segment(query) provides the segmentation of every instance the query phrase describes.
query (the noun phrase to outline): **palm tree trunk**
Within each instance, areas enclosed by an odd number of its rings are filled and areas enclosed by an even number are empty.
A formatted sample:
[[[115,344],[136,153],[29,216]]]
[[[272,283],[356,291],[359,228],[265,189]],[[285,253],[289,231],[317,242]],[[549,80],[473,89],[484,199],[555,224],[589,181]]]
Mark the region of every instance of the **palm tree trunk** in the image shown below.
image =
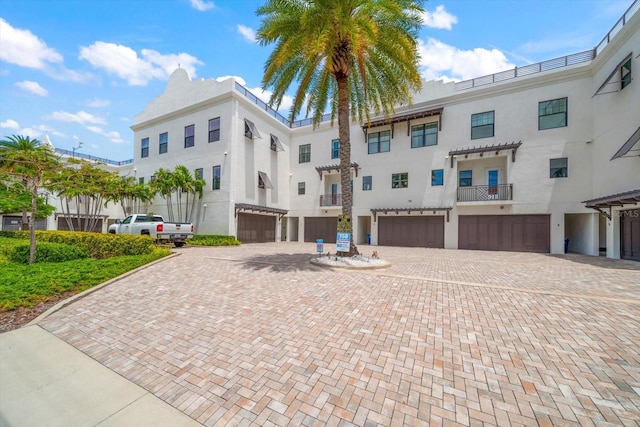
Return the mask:
[[[344,77],[337,77],[338,91],[338,120],[340,152],[340,172],[342,199],[342,214],[351,219],[349,223],[350,243],[349,251],[340,253],[341,256],[352,256],[359,253],[353,241],[353,220],[352,215],[353,193],[351,187],[351,163],[349,109],[348,88],[348,80],[345,75]]]
[[[29,264],[33,264],[35,261],[36,246],[35,227],[35,223],[37,208],[37,202],[38,192],[37,194],[38,187],[35,182],[32,191],[32,198],[31,215],[29,221],[30,248],[29,260]]]

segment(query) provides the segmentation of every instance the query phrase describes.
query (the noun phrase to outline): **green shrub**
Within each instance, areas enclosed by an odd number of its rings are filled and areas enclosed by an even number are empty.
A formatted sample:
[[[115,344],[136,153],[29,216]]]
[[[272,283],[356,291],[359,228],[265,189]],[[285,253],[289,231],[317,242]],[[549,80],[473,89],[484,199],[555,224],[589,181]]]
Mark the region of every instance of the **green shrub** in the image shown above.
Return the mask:
[[[121,235],[86,232],[43,230],[36,230],[36,238],[37,242],[41,242],[60,243],[84,248],[89,252],[89,257],[99,259],[107,258],[115,256],[128,255],[142,255],[151,253],[153,249],[153,239],[149,236]],[[28,231],[0,231],[0,237],[3,236],[12,238],[29,239]]]
[[[189,245],[198,246],[233,246],[242,244],[234,236],[220,235],[209,235],[197,234],[191,239],[187,241]]]
[[[35,262],[61,262],[84,258],[88,258],[88,250],[81,247],[55,243],[40,242],[36,244]],[[13,262],[24,264],[28,264],[30,253],[30,244],[21,244],[13,248],[9,255],[9,260]]]

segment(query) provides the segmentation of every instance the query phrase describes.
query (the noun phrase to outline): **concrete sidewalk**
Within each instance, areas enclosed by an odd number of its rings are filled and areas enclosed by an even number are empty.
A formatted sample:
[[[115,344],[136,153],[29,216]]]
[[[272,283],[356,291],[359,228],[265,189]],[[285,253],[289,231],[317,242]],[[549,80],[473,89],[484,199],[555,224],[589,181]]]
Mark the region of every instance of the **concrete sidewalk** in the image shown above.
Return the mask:
[[[0,335],[0,426],[7,426],[156,426],[160,425],[183,426],[200,426],[197,422],[140,387],[117,374],[38,326],[32,325]]]

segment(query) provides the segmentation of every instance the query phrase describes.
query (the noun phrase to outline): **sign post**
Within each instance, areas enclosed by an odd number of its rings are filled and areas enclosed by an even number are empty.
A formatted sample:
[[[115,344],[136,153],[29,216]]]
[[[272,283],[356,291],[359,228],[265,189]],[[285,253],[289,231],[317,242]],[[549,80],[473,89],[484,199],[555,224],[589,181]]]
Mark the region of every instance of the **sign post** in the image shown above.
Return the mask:
[[[317,239],[316,242],[316,250],[319,255],[323,254],[324,250],[323,249],[323,239]]]

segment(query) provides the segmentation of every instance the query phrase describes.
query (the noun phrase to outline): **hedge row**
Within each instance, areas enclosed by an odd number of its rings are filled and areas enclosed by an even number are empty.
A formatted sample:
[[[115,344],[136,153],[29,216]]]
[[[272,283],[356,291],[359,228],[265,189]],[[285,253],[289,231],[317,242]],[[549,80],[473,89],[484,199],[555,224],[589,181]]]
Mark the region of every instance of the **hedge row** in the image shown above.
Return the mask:
[[[63,262],[78,259],[88,258],[88,253],[87,249],[77,246],[72,246],[65,244],[57,243],[37,242],[34,262]],[[30,244],[23,244],[13,248],[8,256],[10,261],[22,264],[28,264],[30,256]]]
[[[59,243],[86,249],[90,258],[101,259],[124,255],[142,255],[151,253],[153,249],[153,239],[149,236],[107,234],[71,231],[35,230],[37,243],[44,242]],[[29,239],[29,231],[0,231],[0,236],[11,238]]]
[[[222,235],[211,235],[197,234],[187,241],[189,245],[198,246],[235,246],[242,244],[234,236]]]

